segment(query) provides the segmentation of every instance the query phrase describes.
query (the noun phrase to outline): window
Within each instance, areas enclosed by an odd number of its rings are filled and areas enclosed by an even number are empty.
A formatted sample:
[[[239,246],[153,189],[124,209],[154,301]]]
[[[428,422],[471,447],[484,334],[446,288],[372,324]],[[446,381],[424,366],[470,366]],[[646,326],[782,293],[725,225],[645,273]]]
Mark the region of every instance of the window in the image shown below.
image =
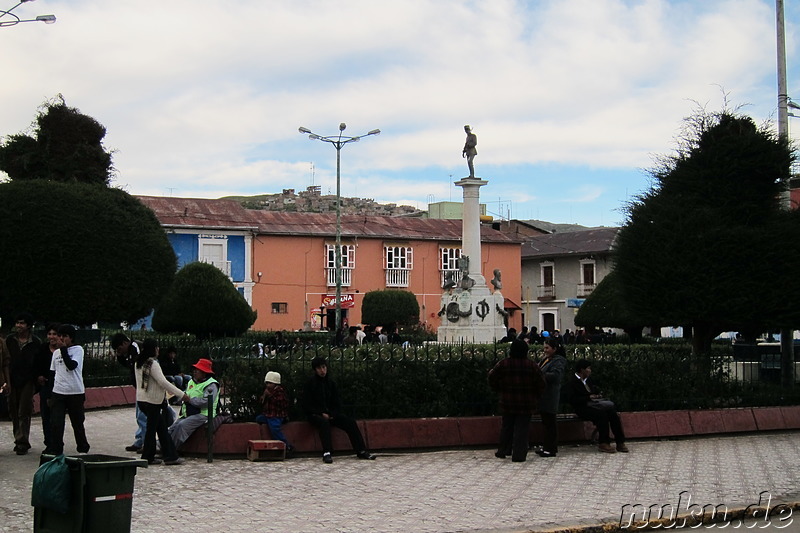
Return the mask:
[[[341,271],[341,280],[342,286],[351,286],[352,271],[355,267],[355,245],[351,244],[341,244],[341,251],[342,266]],[[336,286],[336,244],[326,244],[325,259],[325,263],[327,282],[328,286]]]
[[[273,314],[284,314],[288,313],[288,304],[283,302],[273,302],[271,305]]]
[[[386,287],[407,287],[409,283],[409,273],[412,267],[413,259],[412,247],[388,245],[384,247],[384,266],[386,273]]]
[[[458,279],[458,270],[457,261],[461,256],[462,252],[461,248],[440,248],[440,260],[441,282],[441,286],[444,286],[447,281],[448,276],[457,281]]]
[[[581,281],[578,286],[577,291],[577,297],[585,297],[592,293],[596,286],[595,277],[595,260],[591,259],[585,259],[580,261],[580,271]]]
[[[198,241],[198,257],[200,262],[208,263],[213,265],[220,269],[226,276],[231,277],[231,262],[227,260],[227,236],[223,235],[208,235],[204,234],[199,236]]]
[[[554,270],[554,263],[550,261],[540,263],[540,275],[539,298],[545,298],[550,299],[555,297]]]

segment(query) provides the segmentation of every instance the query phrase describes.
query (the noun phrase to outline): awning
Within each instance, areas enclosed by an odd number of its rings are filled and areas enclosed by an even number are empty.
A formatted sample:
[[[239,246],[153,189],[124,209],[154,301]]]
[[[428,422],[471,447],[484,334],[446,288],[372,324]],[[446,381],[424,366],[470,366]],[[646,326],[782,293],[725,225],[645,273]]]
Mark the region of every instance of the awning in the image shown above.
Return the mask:
[[[509,310],[521,310],[522,308],[518,305],[508,298],[504,298],[504,309]]]

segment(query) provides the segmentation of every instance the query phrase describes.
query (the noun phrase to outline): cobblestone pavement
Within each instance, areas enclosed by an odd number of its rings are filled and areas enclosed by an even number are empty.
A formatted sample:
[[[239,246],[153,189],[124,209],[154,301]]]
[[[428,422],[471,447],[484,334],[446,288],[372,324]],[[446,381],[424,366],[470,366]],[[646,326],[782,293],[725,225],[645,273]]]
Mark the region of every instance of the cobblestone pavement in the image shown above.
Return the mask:
[[[251,462],[241,459],[206,462],[205,458],[189,458],[182,466],[155,466],[137,470],[131,530],[137,533],[158,533],[187,530],[188,523],[201,524],[204,531],[237,532],[375,532],[538,531],[619,521],[623,504],[677,504],[680,493],[691,496],[693,503],[742,507],[758,503],[760,493],[767,490],[774,503],[800,501],[800,435],[794,431],[679,440],[633,441],[630,454],[603,454],[588,446],[564,446],[556,459],[542,459],[532,453],[524,464],[497,459],[488,449],[380,454],[376,461],[362,461],[340,452],[331,466],[323,464],[320,457],[303,457],[280,462]],[[42,447],[40,418],[32,423],[32,454],[15,456],[10,421],[0,422],[0,472],[3,489],[0,498],[0,532],[32,531],[31,484]],[[137,458],[123,449],[131,441],[135,426],[132,408],[88,412],[86,425],[92,453]],[[70,428],[67,424],[66,454],[76,455]]]

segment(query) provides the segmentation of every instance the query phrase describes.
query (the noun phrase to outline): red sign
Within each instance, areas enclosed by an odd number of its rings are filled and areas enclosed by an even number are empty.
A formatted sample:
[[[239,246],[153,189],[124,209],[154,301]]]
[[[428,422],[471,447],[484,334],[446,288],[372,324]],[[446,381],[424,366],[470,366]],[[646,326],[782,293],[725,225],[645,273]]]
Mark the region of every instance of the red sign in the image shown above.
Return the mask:
[[[340,304],[342,309],[346,309],[353,308],[355,305],[354,294],[342,294],[341,297]],[[323,296],[322,299],[321,306],[324,306],[326,308],[334,308],[336,305],[336,299],[335,294],[331,296]]]

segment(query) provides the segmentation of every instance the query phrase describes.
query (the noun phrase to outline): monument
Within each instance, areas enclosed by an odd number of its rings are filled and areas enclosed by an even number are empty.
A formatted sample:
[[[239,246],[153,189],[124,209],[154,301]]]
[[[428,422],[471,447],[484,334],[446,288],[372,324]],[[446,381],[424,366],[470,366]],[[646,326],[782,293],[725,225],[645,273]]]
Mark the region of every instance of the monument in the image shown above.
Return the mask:
[[[437,332],[438,342],[457,343],[493,343],[506,335],[505,321],[504,298],[500,290],[502,287],[500,270],[495,269],[492,284],[495,290],[491,292],[481,271],[481,253],[479,189],[489,182],[474,176],[473,158],[476,153],[477,138],[466,125],[467,141],[461,155],[467,158],[470,175],[454,183],[462,188],[463,198],[462,231],[462,255],[458,262],[458,275],[447,279],[444,285],[439,314],[443,321]]]

